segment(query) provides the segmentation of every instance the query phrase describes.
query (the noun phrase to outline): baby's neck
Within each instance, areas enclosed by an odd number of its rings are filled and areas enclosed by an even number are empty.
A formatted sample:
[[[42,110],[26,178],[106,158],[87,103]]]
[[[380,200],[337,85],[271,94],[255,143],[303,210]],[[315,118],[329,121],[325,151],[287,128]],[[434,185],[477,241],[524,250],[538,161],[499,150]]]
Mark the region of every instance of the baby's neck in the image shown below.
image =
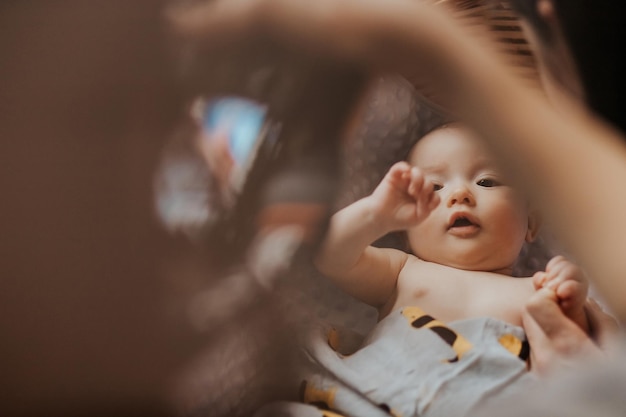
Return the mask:
[[[511,265],[510,267],[506,267],[504,268],[491,271],[484,271],[486,272],[490,272],[502,275],[509,276],[509,277],[513,276],[513,268]]]
[[[513,277],[513,266],[508,266],[500,268],[494,270],[482,269],[476,269],[464,268],[463,266],[453,265],[448,265],[444,263],[434,262],[444,266],[456,269],[465,271],[482,272],[497,274],[509,277]],[[426,262],[432,262],[431,260]]]
[[[425,256],[419,256],[413,251],[411,255],[422,261],[427,262],[462,271],[490,273],[501,275],[509,277],[513,277],[515,261],[509,264],[498,266],[498,262],[493,262],[492,258],[485,258],[475,261],[474,259],[442,257],[442,258]],[[491,269],[492,266],[495,269]]]

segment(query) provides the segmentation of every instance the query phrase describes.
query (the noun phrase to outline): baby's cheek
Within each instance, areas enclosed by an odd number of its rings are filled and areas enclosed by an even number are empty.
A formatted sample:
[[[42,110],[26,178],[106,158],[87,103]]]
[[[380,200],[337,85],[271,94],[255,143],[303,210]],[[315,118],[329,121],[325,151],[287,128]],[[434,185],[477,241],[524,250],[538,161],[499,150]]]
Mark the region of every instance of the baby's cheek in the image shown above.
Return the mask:
[[[430,250],[437,246],[438,238],[435,231],[435,223],[432,218],[434,213],[431,213],[427,218],[418,225],[411,228],[407,233],[410,249],[415,255],[423,259],[426,259]]]

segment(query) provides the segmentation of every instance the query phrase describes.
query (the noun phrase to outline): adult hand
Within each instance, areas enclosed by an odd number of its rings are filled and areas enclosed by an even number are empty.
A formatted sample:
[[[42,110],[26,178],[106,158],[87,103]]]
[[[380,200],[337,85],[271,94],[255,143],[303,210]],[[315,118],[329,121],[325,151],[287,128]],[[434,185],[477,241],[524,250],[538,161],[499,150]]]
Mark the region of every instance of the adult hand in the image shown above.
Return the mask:
[[[541,374],[546,374],[553,370],[564,367],[571,367],[578,363],[581,356],[597,358],[604,356],[611,351],[611,341],[619,328],[615,319],[603,311],[595,301],[587,302],[586,306],[596,342],[575,323],[563,314],[554,291],[546,288],[541,288],[533,295],[524,308],[522,316],[523,323],[531,348],[531,363],[534,370]]]

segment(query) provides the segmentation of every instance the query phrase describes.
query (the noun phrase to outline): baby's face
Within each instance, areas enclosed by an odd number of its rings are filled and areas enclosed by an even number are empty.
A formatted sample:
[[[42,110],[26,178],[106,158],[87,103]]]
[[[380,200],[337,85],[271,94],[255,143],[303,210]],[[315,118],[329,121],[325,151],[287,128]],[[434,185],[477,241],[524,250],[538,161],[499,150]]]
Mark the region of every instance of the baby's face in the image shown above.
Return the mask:
[[[429,133],[415,146],[408,161],[422,170],[426,178],[432,180],[441,201],[425,220],[407,232],[412,251],[421,259],[467,270],[495,271],[509,273],[527,237],[529,221],[528,205],[524,198],[511,186],[483,144],[464,127],[454,125]]]

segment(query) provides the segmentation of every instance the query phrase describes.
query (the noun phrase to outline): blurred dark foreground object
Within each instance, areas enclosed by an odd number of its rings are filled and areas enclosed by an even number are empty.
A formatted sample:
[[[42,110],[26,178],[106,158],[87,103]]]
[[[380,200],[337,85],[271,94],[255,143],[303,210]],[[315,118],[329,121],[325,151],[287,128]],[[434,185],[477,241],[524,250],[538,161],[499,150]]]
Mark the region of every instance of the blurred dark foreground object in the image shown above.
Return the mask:
[[[201,350],[229,352],[231,359],[240,352],[232,347],[227,324],[237,327],[252,351],[263,353],[268,368],[282,358],[273,342],[280,345],[289,331],[270,307],[271,297],[267,292],[253,291],[253,301],[232,316],[208,315],[216,320],[197,324],[190,313],[203,290],[232,285],[236,297],[239,281],[250,287],[248,270],[229,271],[229,266],[240,266],[258,231],[296,223],[305,225],[304,241],[314,242],[327,215],[327,206],[333,194],[336,141],[362,85],[363,76],[320,63],[298,62],[280,66],[258,91],[242,83],[256,66],[241,62],[242,76],[230,84],[197,63],[181,67],[171,52],[178,47],[163,30],[163,3],[158,1],[90,1],[63,0],[57,2],[7,1],[0,4],[0,51],[4,59],[0,69],[0,153],[2,157],[2,211],[0,314],[1,416],[139,416],[172,415],[170,391],[178,372]],[[184,236],[169,236],[154,214],[154,179],[165,148],[185,117],[187,106],[196,96],[215,97],[227,94],[243,96],[268,104],[268,117],[280,123],[280,149],[256,169],[234,209],[206,233],[205,246],[192,245]],[[302,221],[285,217],[284,208],[305,203],[320,208]],[[214,372],[224,380],[212,382],[226,390],[242,368]],[[241,385],[236,384],[218,400],[235,404],[233,397]],[[217,407],[206,415],[233,415],[233,409]],[[253,333],[252,325],[264,326],[271,321],[273,331]],[[246,355],[251,365],[262,355]],[[237,61],[226,57],[227,67]]]
[[[0,79],[0,141],[2,197],[0,251],[0,330],[3,336],[0,345],[0,416],[167,415],[164,392],[170,375],[182,364],[194,345],[190,326],[164,309],[170,292],[164,279],[163,262],[185,251],[186,244],[168,238],[152,219],[152,178],[160,149],[179,116],[182,96],[175,87],[174,72],[163,47],[165,41],[161,28],[161,4],[157,1],[5,1],[0,4]]]
[[[202,42],[186,41],[182,44],[181,76],[187,95],[198,98],[205,103],[202,130],[199,144],[210,174],[209,185],[213,190],[208,202],[212,216],[193,235],[207,247],[216,266],[225,269],[243,263],[249,248],[256,236],[284,226],[300,229],[303,242],[313,246],[320,237],[335,195],[339,170],[339,153],[348,122],[365,87],[366,75],[347,65],[308,59],[301,55],[277,54],[269,45],[257,45],[251,40],[249,44],[235,50],[204,51]],[[219,146],[220,141],[229,143],[227,153]],[[203,142],[213,146],[203,147]]]
[[[188,207],[190,200],[199,201],[201,218],[172,215],[161,218],[167,228],[187,236],[204,255],[211,266],[213,280],[195,292],[187,309],[188,315],[197,331],[214,336],[214,340],[198,352],[175,383],[175,400],[180,414],[192,416],[248,416],[260,405],[272,400],[296,398],[299,381],[295,380],[297,368],[302,363],[297,343],[299,333],[307,330],[308,294],[307,280],[310,260],[325,229],[339,183],[341,146],[350,120],[365,87],[365,75],[346,65],[278,54],[266,45],[257,46],[251,41],[248,48],[219,51],[204,51],[202,43],[182,42],[179,73],[190,113],[179,132],[165,148],[157,177],[156,197],[167,207]],[[181,195],[175,189],[188,187],[170,182],[180,161],[186,167],[194,166],[198,168],[188,179],[197,194],[209,191],[204,198]],[[292,305],[293,297],[302,300]]]

